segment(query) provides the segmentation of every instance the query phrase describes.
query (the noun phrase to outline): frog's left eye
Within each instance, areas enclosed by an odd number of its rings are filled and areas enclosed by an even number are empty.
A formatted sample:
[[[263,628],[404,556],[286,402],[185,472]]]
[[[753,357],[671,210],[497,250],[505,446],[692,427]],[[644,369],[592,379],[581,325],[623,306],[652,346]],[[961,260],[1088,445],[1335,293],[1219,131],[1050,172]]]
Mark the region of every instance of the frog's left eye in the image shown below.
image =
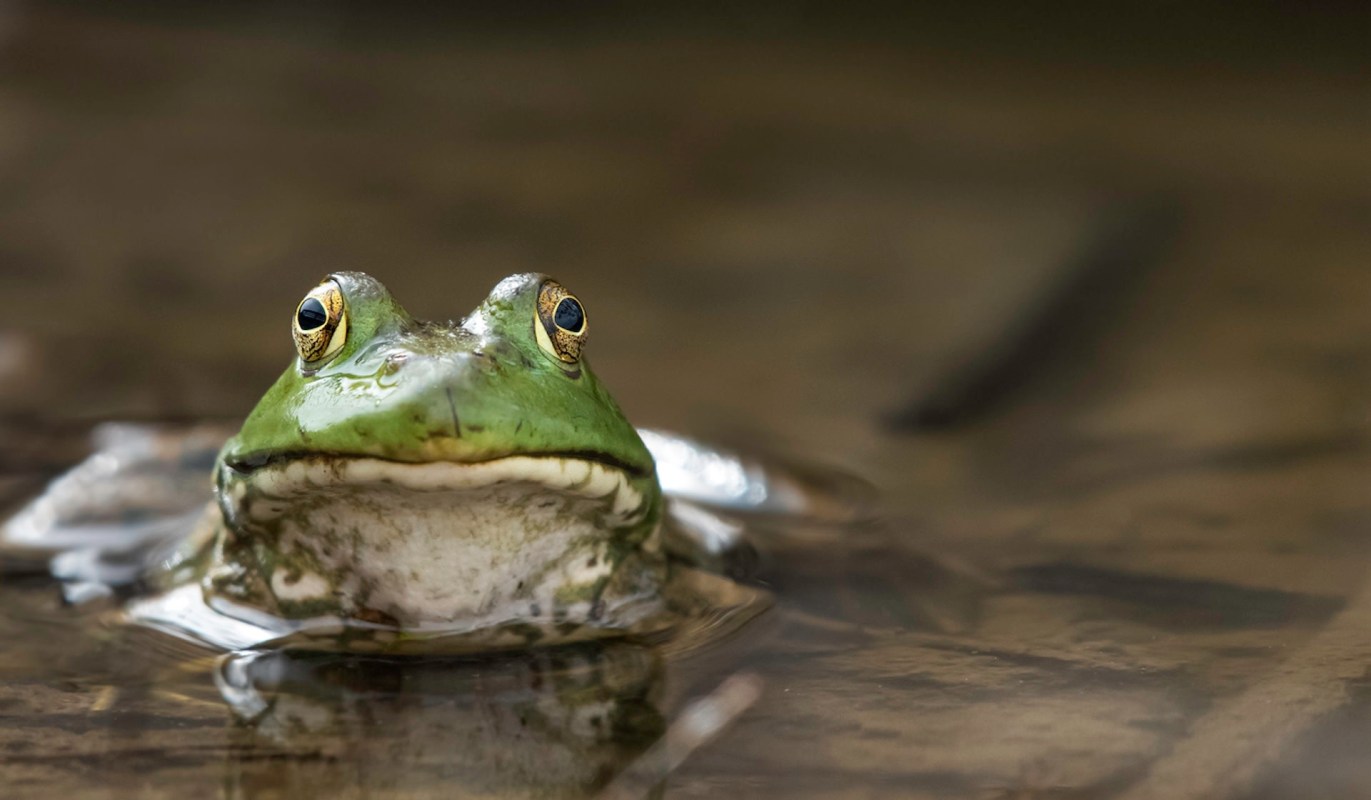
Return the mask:
[[[347,335],[347,318],[343,296],[336,282],[328,280],[309,292],[297,307],[292,326],[294,338],[300,358],[306,362],[317,362],[337,352],[345,343]]]
[[[540,286],[534,322],[535,333],[539,344],[545,352],[564,363],[574,363],[579,360],[587,339],[588,327],[585,311],[577,298],[556,281],[547,280]]]

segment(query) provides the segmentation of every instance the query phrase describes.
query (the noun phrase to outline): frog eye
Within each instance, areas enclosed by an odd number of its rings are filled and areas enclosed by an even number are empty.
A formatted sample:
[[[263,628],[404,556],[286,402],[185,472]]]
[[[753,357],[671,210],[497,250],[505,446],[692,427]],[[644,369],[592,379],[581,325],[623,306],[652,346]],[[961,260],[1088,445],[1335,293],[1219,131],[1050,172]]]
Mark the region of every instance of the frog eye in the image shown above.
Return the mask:
[[[309,292],[297,307],[292,324],[293,335],[300,358],[306,362],[317,362],[337,352],[345,343],[347,335],[347,317],[342,294],[336,282],[328,280]]]
[[[539,290],[534,322],[535,333],[540,346],[547,353],[562,362],[574,363],[579,360],[587,339],[588,327],[586,315],[581,303],[560,284],[552,280],[545,280]]]

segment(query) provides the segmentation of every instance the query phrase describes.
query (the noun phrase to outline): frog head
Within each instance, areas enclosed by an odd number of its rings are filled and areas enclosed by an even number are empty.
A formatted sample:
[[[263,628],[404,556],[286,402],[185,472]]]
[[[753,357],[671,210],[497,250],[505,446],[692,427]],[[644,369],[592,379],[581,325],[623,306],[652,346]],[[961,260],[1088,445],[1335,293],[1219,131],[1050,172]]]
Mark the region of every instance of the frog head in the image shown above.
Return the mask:
[[[291,317],[296,356],[221,452],[216,479],[224,526],[203,585],[211,601],[263,610],[288,619],[327,617],[400,629],[467,625],[546,628],[545,623],[595,625],[610,605],[649,593],[661,563],[655,540],[662,499],[650,453],[586,361],[589,320],[580,300],[544,274],[519,274],[502,280],[473,312],[455,323],[420,322],[405,311],[380,282],[363,273],[332,273],[300,301]]]

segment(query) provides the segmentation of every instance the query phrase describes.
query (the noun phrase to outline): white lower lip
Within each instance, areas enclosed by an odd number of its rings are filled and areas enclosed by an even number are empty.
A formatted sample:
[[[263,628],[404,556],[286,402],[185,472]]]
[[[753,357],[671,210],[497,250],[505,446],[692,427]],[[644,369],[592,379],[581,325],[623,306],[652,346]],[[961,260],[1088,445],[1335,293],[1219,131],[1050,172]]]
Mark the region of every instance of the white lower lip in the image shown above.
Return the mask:
[[[624,471],[593,461],[568,457],[511,456],[483,462],[468,463],[446,462],[408,463],[369,458],[306,458],[265,466],[227,482],[228,491],[235,494],[246,491],[249,484],[256,493],[283,499],[326,487],[347,486],[389,486],[416,492],[444,492],[480,489],[501,484],[530,483],[574,495],[606,502],[609,525],[630,524],[646,510],[643,494],[633,487]],[[249,518],[263,520],[273,517],[273,503],[251,503]]]

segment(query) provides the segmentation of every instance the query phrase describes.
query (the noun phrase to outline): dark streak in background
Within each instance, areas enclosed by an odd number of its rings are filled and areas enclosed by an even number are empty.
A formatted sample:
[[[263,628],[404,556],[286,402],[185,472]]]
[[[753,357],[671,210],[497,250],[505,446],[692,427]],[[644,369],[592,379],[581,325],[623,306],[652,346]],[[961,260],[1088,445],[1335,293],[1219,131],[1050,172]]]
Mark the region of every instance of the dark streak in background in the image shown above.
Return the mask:
[[[929,389],[890,419],[891,427],[901,431],[935,431],[974,423],[1010,402],[1036,379],[1063,366],[1088,361],[1093,345],[1125,311],[1148,272],[1164,261],[1180,229],[1183,216],[1177,204],[1164,198],[1122,203],[1104,212],[1093,230],[1082,236],[1082,245],[1057,271],[1060,276],[1036,302],[1027,303],[1023,311],[1009,319],[996,338],[983,350],[960,359],[932,381]]]
[[[1231,583],[1128,572],[1068,563],[1050,563],[1016,569],[1012,575],[1020,589],[1039,593],[1090,596],[1131,605],[1138,616],[1157,626],[1164,627],[1235,629],[1285,625],[1305,621],[1322,622],[1340,610],[1345,605],[1342,598],[1243,586]]]

